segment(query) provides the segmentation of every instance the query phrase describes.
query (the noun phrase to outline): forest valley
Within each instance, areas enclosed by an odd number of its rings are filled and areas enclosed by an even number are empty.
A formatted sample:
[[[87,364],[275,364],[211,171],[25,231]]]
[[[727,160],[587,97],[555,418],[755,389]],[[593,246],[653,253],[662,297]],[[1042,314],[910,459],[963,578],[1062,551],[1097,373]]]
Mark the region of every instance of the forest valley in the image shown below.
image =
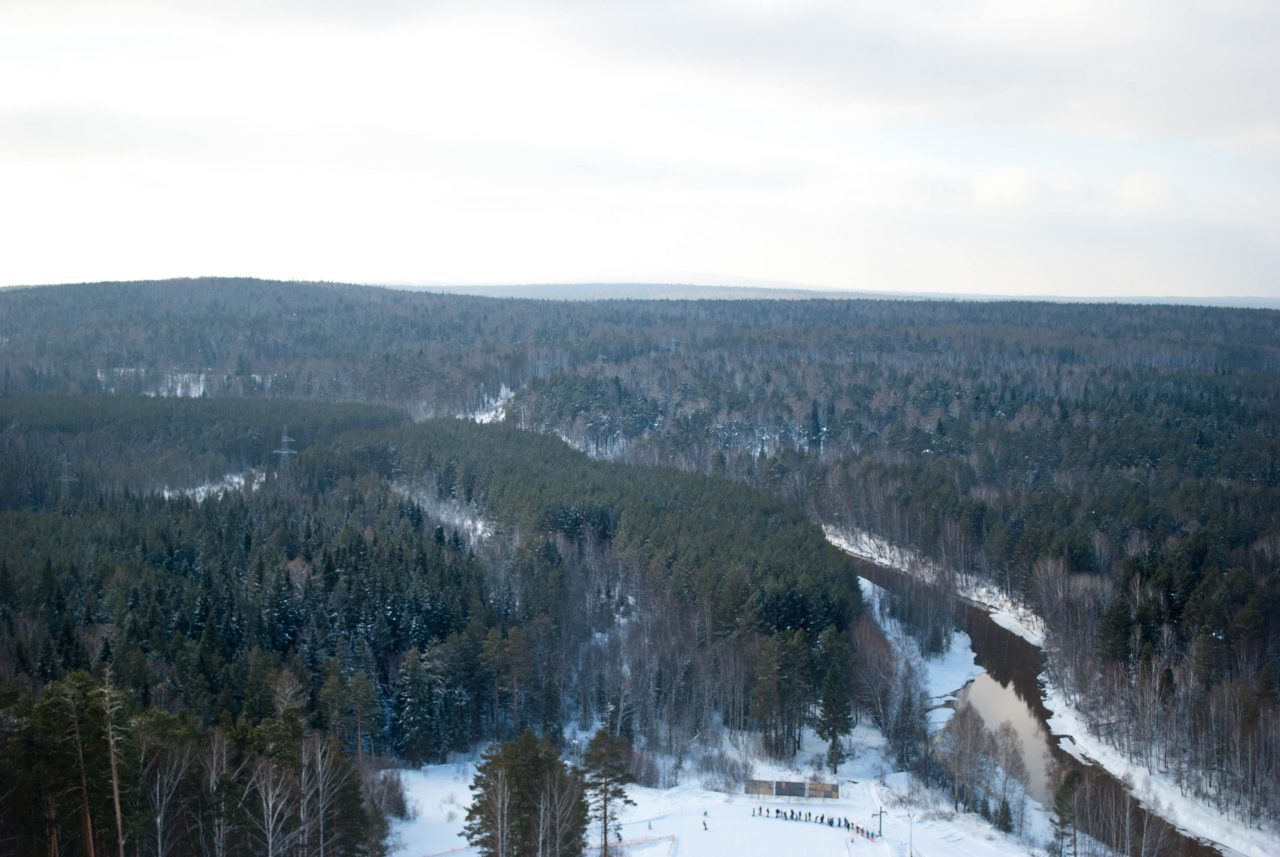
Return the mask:
[[[608,301],[576,304],[473,298],[332,285],[208,280],[12,289],[0,294],[0,755],[0,850],[4,853],[378,853],[397,803],[394,782],[378,772],[392,760],[414,764],[528,729],[555,745],[570,723],[627,740],[630,775],[659,786],[717,746],[721,730],[752,732],[770,755],[789,757],[807,726],[836,740],[864,716],[879,726],[905,766],[946,784],[965,776],[925,749],[921,690],[866,613],[849,559],[826,542],[817,523],[871,532],[918,551],[948,573],[988,580],[1044,617],[1049,672],[1127,755],[1175,773],[1187,789],[1243,823],[1280,823],[1280,316],[1273,312],[1180,307],[875,301]],[[921,645],[942,645],[952,618],[945,597],[914,610]],[[491,426],[430,417],[477,412],[501,401],[501,422]],[[234,475],[236,490],[189,491]]]

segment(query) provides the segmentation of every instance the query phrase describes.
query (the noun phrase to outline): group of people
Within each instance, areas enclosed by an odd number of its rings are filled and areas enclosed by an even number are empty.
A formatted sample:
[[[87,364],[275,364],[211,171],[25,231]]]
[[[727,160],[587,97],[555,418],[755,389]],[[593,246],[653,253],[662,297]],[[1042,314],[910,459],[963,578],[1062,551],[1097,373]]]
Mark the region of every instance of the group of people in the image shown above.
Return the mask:
[[[875,833],[852,822],[846,817],[839,818],[827,815],[793,809],[778,808],[774,809],[762,806],[752,808],[752,816],[772,818],[779,820],[800,821],[820,824],[854,833],[873,842],[877,839]]]

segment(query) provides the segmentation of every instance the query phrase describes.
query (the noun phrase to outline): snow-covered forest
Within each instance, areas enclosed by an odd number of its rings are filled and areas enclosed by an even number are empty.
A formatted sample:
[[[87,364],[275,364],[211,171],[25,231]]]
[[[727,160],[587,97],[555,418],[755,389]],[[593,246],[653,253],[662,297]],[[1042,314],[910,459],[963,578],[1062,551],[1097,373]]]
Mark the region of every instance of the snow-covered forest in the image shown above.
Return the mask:
[[[610,301],[567,304],[257,281],[182,281],[18,289],[0,293],[0,611],[1,753],[11,779],[0,791],[0,848],[10,853],[218,853],[381,853],[404,800],[384,770],[466,756],[529,730],[564,754],[598,728],[625,739],[636,788],[663,790],[708,775],[716,787],[738,792],[751,769],[869,771],[855,744],[874,745],[876,763],[1017,837],[1019,764],[998,728],[980,728],[962,706],[944,727],[926,673],[956,632],[955,593],[996,604],[1042,645],[1046,680],[1095,750],[1129,773],[1167,781],[1196,810],[1264,836],[1280,822],[1280,437],[1280,322],[1275,312],[1182,307],[871,301]],[[1130,801],[1061,775],[1042,805],[1047,842],[1055,819],[1095,845],[1169,851],[1173,839],[1133,831]],[[849,560],[821,530],[874,535],[885,562],[929,578],[929,586],[870,610]]]

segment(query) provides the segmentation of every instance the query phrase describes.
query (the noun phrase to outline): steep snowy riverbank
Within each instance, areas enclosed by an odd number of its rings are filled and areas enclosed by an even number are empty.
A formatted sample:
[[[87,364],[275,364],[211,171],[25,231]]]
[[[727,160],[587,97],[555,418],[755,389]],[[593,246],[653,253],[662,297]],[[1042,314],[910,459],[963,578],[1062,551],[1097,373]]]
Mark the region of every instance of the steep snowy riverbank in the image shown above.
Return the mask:
[[[1087,720],[1066,694],[1043,673],[1040,678],[1043,704],[1051,714],[1045,726],[1058,738],[1060,748],[1075,758],[1098,766],[1126,784],[1134,798],[1148,811],[1164,819],[1185,834],[1211,843],[1224,853],[1263,857],[1280,854],[1280,832],[1251,828],[1230,819],[1211,806],[1184,794],[1172,775],[1152,770],[1132,760],[1087,728]],[[823,528],[829,541],[851,555],[917,578],[932,581],[940,577],[937,566],[913,551],[899,547],[864,531],[841,531]],[[1044,621],[1026,606],[1016,603],[992,585],[958,577],[959,595],[983,608],[996,624],[1041,649],[1045,645]]]

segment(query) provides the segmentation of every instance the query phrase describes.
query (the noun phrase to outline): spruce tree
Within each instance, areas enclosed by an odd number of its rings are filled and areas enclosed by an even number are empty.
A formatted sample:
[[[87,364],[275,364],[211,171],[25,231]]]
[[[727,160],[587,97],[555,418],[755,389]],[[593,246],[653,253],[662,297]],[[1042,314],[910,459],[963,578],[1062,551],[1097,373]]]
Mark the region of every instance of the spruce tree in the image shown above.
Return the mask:
[[[357,671],[352,677],[350,684],[350,710],[355,730],[355,757],[358,770],[363,770],[363,755],[370,724],[376,716],[379,705],[377,686],[365,671]]]
[[[1052,854],[1056,857],[1065,857],[1069,854],[1074,856],[1077,852],[1075,845],[1076,841],[1076,819],[1075,806],[1077,792],[1082,782],[1080,771],[1072,770],[1067,773],[1055,794],[1054,803],[1053,842]]]
[[[552,857],[577,857],[582,853],[587,823],[587,814],[581,777],[576,771],[565,767],[554,747],[545,740],[540,741],[526,729],[515,740],[491,746],[483,755],[472,784],[473,797],[463,836],[486,857],[513,857],[536,854]]]
[[[995,818],[995,824],[998,829],[1006,833],[1013,831],[1013,819],[1011,806],[1007,798],[1002,798],[999,805]]]
[[[432,758],[434,746],[431,724],[432,701],[428,674],[417,648],[412,648],[406,653],[397,682],[395,704],[395,718],[392,726],[394,743],[401,758],[412,765],[420,765]]]
[[[821,636],[819,644],[822,674],[819,711],[815,730],[820,737],[829,742],[827,760],[833,775],[845,757],[839,738],[851,731],[853,726],[852,701],[850,683],[853,670],[852,663],[852,650],[846,638],[835,627],[828,627]]]

